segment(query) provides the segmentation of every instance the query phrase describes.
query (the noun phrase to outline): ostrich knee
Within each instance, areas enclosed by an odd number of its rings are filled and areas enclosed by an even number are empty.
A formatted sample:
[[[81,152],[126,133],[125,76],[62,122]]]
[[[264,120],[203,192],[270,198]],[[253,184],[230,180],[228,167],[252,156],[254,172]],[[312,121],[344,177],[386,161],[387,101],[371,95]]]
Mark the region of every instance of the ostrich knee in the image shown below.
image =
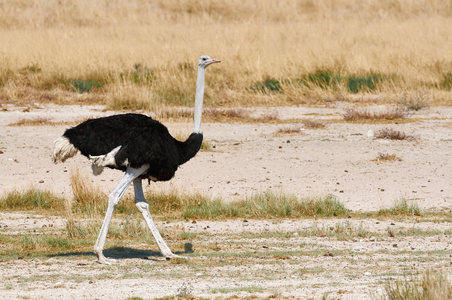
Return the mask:
[[[144,213],[148,211],[149,205],[148,203],[144,201],[139,201],[141,202],[136,202],[136,206],[138,210],[142,213]]]

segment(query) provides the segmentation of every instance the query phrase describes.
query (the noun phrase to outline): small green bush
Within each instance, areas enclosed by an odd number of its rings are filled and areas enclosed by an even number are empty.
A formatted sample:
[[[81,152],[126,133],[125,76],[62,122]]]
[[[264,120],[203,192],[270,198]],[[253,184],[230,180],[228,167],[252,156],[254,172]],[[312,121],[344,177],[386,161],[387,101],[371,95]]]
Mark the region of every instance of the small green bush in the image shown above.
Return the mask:
[[[323,89],[328,89],[326,88],[334,87],[341,81],[341,77],[338,75],[334,75],[331,71],[327,70],[319,70],[314,73],[303,76],[302,78],[298,80],[301,83],[308,86],[308,85],[312,84],[319,87]]]
[[[122,80],[129,79],[136,83],[148,83],[152,82],[155,78],[151,69],[151,68],[148,67],[140,63],[135,63],[132,71],[121,72],[120,77]]]
[[[452,73],[448,73],[444,75],[444,78],[441,84],[441,87],[446,90],[451,90],[452,88]]]
[[[381,81],[382,81],[382,76],[377,74],[370,74],[370,75],[362,77],[348,76],[347,79],[347,88],[350,92],[355,93],[357,93],[364,89],[370,90],[374,90],[376,88],[376,84]]]
[[[277,80],[272,78],[268,78],[262,82],[259,82],[250,87],[250,90],[264,93],[271,92],[276,92],[280,93],[282,92],[282,88],[280,82]]]
[[[81,93],[86,93],[91,92],[93,88],[99,88],[103,86],[105,84],[94,80],[69,80],[68,83],[71,86],[78,92]]]
[[[333,73],[332,71],[328,70],[319,70],[314,73],[309,74],[302,76],[302,78],[296,81],[302,84],[308,86],[312,85],[317,86],[323,89],[331,88],[335,88],[339,83],[344,82],[346,85],[348,90],[353,93],[358,93],[364,89],[371,90],[375,89],[378,82],[382,81],[383,77],[381,75],[372,73],[366,76],[359,76],[351,75],[347,77],[342,77]]]

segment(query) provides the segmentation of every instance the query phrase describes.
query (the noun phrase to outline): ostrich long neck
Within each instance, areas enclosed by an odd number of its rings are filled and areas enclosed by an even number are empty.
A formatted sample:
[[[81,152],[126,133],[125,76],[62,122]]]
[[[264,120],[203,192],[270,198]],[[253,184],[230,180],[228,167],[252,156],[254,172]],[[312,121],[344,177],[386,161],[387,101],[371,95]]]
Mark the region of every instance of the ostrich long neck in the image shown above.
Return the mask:
[[[196,133],[202,133],[201,128],[202,107],[203,107],[204,88],[205,76],[205,68],[200,66],[198,66],[197,82],[196,89],[195,103],[194,118],[194,128],[193,132]]]

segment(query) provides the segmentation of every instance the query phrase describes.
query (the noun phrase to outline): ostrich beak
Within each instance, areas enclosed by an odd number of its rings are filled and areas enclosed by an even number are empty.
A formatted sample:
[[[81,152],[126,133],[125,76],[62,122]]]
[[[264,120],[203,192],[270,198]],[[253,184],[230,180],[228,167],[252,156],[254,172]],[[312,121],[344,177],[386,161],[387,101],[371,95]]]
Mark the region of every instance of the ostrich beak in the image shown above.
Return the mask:
[[[219,63],[222,61],[220,60],[212,59],[206,62],[210,63],[209,64],[215,63]]]

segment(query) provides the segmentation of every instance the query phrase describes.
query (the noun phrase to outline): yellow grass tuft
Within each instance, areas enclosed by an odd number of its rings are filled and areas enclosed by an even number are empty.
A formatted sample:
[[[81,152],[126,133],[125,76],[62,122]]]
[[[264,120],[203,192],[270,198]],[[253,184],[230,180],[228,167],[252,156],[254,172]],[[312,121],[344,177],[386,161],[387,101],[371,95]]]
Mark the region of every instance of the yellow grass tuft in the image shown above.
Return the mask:
[[[402,161],[402,159],[395,154],[383,153],[380,152],[375,159],[372,160],[378,162],[383,162],[387,161],[391,162],[398,161]]]
[[[381,110],[373,110],[365,108],[354,108],[346,109],[343,115],[344,120],[348,122],[371,122],[369,123],[384,122],[382,123],[404,120],[408,115],[407,110],[396,107],[392,108],[388,108]]]
[[[73,202],[70,209],[78,212],[95,213],[100,213],[106,211],[108,196],[98,187],[94,186],[88,179],[83,177],[77,168],[71,170],[70,176],[70,180],[73,193]],[[65,205],[68,207],[68,204]]]
[[[407,279],[403,281],[388,282],[385,289],[387,296],[385,299],[393,300],[412,299],[416,300],[427,299],[431,299],[444,300],[452,298],[452,285],[448,279],[448,275],[447,272],[441,269],[433,269],[429,268],[421,272],[420,278]]]

